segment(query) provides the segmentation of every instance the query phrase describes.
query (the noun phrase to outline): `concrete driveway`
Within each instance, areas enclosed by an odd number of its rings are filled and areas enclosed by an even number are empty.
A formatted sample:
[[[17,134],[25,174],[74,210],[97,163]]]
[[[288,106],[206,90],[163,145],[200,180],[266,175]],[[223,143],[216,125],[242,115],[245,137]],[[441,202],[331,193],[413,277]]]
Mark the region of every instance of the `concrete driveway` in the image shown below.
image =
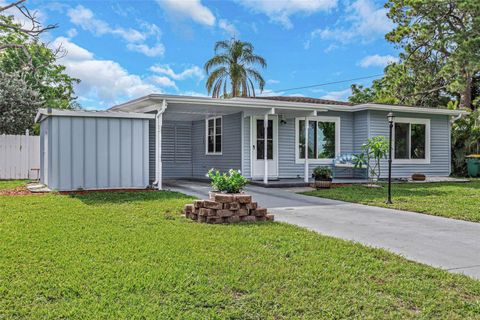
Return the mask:
[[[280,189],[249,186],[247,190],[261,206],[268,207],[270,212],[274,213],[276,220],[291,223],[327,235],[358,242],[370,246],[383,248],[412,260],[450,271],[465,274],[480,280],[480,224],[409,212],[368,206],[302,195]],[[166,185],[168,189],[204,198],[208,195],[209,185],[205,183],[182,181],[177,181]]]

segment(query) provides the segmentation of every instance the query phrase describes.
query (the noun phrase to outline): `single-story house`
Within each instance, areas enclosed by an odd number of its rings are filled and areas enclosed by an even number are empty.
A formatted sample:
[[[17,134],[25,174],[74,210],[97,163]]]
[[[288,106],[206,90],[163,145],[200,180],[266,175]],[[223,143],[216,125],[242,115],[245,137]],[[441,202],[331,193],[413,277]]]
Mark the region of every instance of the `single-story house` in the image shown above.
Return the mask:
[[[394,112],[392,177],[405,178],[418,171],[430,176],[448,176],[451,172],[451,124],[463,111],[368,103],[355,105],[351,103],[303,97],[266,97],[221,99],[202,97],[152,94],[113,107],[106,111],[69,111],[40,109],[36,118],[41,128],[41,180],[53,189],[62,190],[126,188],[143,188],[153,185],[161,189],[163,180],[187,178],[203,180],[210,167],[225,171],[232,168],[240,170],[247,178],[268,184],[271,180],[297,178],[308,180],[314,167],[320,165],[331,166],[334,159],[344,154],[360,153],[362,145],[372,136],[389,136],[388,112]],[[382,177],[387,176],[387,160],[382,162]],[[339,175],[348,176],[357,175],[357,171],[346,170]]]

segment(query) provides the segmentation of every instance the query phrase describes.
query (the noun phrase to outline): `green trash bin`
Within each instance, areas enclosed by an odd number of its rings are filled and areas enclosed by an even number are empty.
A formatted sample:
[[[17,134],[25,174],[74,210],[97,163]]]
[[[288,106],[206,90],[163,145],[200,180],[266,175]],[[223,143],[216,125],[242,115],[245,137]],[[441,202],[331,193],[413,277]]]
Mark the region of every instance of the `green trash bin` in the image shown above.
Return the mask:
[[[476,177],[480,176],[480,154],[474,154],[466,156],[467,169],[469,177]]]

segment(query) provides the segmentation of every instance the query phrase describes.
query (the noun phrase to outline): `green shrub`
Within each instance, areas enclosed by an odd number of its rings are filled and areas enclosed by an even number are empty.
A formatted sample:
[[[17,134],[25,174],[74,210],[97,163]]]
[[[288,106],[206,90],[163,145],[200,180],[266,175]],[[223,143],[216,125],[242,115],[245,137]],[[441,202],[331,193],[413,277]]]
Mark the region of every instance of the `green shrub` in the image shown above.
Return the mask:
[[[212,168],[208,171],[207,175],[211,180],[212,190],[221,192],[230,193],[238,193],[245,187],[248,182],[246,178],[242,176],[239,170],[230,169],[227,173],[219,173],[221,172]]]
[[[312,176],[315,180],[326,179],[331,179],[332,177],[332,170],[330,167],[322,166],[317,166],[313,171]]]

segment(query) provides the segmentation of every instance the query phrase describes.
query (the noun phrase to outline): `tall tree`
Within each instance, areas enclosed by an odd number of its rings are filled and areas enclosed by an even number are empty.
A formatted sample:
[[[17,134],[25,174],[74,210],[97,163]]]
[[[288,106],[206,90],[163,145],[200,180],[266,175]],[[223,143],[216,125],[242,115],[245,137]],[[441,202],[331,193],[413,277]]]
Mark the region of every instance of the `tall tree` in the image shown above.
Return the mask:
[[[36,13],[29,10],[23,4],[25,0],[20,0],[0,7],[0,71],[2,75],[2,81],[7,81],[2,88],[2,93],[0,97],[0,122],[1,134],[23,132],[27,129],[31,129],[33,125],[32,107],[38,108],[42,106],[47,106],[53,108],[71,108],[78,107],[73,86],[80,80],[70,77],[65,71],[65,67],[56,63],[57,59],[66,53],[61,47],[53,50],[39,39],[40,34],[56,27],[56,25],[48,25],[44,27],[37,21]],[[16,22],[11,14],[11,10],[17,10],[28,22],[22,25]],[[16,89],[12,84],[21,85],[25,90]],[[20,92],[6,92],[9,90],[17,90]],[[11,121],[17,117],[20,121]],[[21,97],[25,97],[25,101],[21,101]],[[12,124],[18,125],[15,129]]]
[[[264,58],[254,53],[254,48],[252,44],[235,39],[231,39],[230,41],[226,40],[216,42],[214,48],[215,56],[206,62],[204,68],[208,76],[206,87],[209,94],[216,98],[221,97],[240,97],[255,96],[255,89],[254,82],[258,83],[261,92],[265,85],[265,80],[256,68],[258,66],[265,68],[267,64]]]
[[[365,98],[367,93],[376,101],[387,98],[395,102],[433,107],[446,106],[450,100],[457,101],[460,107],[475,109],[480,101],[475,101],[477,89],[475,79],[480,76],[480,2],[476,0],[389,0],[385,6],[389,9],[388,16],[397,26],[386,35],[386,39],[398,46],[402,50],[399,63],[388,66],[382,79],[375,81],[373,86],[367,90],[358,86],[354,87],[355,96],[351,100]]]

